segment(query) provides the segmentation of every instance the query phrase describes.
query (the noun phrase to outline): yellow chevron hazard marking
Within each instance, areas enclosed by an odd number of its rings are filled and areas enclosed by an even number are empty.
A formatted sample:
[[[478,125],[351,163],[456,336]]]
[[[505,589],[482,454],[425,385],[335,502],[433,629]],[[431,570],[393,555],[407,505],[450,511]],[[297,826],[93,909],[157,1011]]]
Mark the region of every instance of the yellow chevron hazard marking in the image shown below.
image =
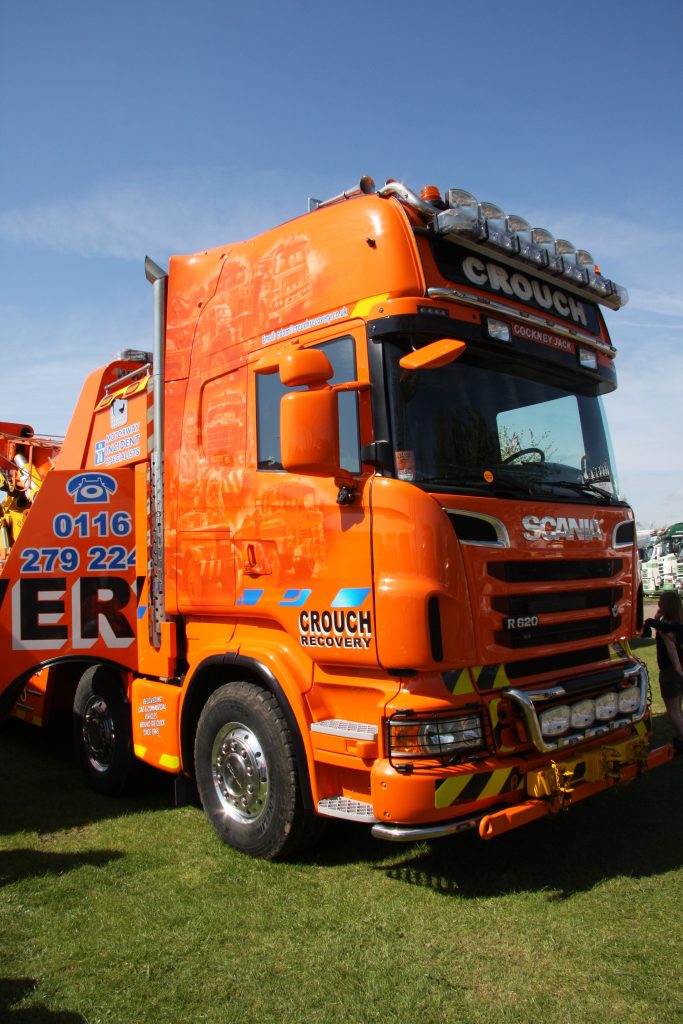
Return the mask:
[[[148,748],[138,744],[134,744],[134,750],[135,756],[141,759],[144,759]]]
[[[510,685],[504,664],[491,664],[493,665],[476,666],[471,669],[473,677],[479,689],[501,689]]]
[[[366,317],[374,306],[380,303],[387,301],[389,297],[389,293],[383,293],[363,299],[357,302],[351,313],[351,318],[362,317]]]
[[[474,690],[468,669],[456,669],[444,673],[443,678],[444,682],[448,689],[454,696],[458,696],[473,693]]]
[[[508,780],[512,770],[511,768],[504,768],[495,770],[479,795],[480,799],[495,795],[502,792]]]
[[[439,808],[448,807],[454,803],[471,780],[472,776],[468,774],[450,778],[443,781],[440,786],[436,789],[435,798],[435,807]]]
[[[482,772],[448,778],[437,784],[435,791],[435,807],[439,808],[448,807],[461,798],[467,802],[484,799],[515,788],[520,788],[522,784],[522,779],[511,779],[514,768],[503,768],[488,772]]]

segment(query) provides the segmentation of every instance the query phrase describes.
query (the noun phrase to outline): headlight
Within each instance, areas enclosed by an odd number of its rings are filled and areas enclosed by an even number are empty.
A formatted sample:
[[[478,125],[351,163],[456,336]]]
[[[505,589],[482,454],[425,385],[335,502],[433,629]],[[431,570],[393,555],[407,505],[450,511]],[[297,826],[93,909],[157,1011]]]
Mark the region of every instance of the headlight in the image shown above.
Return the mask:
[[[571,712],[569,706],[565,705],[561,705],[543,711],[539,716],[539,720],[543,737],[559,736],[563,734],[569,729],[571,722]]]
[[[619,702],[616,692],[609,692],[601,695],[595,699],[595,716],[598,721],[607,721],[616,717],[619,710]]]
[[[631,686],[619,692],[618,699],[618,709],[620,713],[633,713],[640,707],[641,699],[641,691],[639,686]]]
[[[484,742],[482,720],[477,714],[464,717],[424,719],[406,721],[396,720],[389,722],[389,738],[391,754],[395,756],[446,756],[464,750],[470,750],[482,747]]]
[[[593,724],[595,717],[595,710],[594,701],[587,699],[578,702],[571,707],[571,727],[577,729],[586,728]]]

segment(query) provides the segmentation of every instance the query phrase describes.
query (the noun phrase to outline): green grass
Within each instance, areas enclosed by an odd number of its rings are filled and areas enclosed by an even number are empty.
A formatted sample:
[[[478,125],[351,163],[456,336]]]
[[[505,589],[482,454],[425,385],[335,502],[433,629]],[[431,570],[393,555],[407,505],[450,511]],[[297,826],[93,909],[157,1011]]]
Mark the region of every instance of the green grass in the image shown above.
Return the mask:
[[[683,832],[680,809],[683,762],[677,761],[628,786],[586,801],[559,818],[540,822],[486,843],[471,835],[408,847],[377,843],[363,828],[333,824],[317,851],[294,863],[272,864],[246,859],[218,842],[199,809],[172,807],[172,788],[167,778],[138,798],[106,799],[83,788],[66,736],[58,731],[44,735],[12,722],[0,736],[0,1020],[9,1024],[143,1024],[312,1022],[319,1024],[411,1024],[415,1022],[586,1024],[679,1024],[683,1016],[680,975]],[[671,733],[656,701],[658,739],[666,741]],[[652,647],[639,650],[652,665]]]

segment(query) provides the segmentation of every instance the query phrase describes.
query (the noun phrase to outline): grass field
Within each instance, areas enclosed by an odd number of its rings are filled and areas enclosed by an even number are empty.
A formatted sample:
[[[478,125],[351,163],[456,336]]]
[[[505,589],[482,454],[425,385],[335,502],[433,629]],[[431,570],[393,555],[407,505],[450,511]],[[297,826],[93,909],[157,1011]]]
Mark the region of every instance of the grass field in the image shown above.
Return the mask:
[[[297,862],[274,864],[248,859],[219,844],[199,809],[173,807],[171,783],[166,779],[138,798],[106,799],[83,788],[65,733],[42,734],[12,721],[0,735],[0,1017],[5,1024],[156,1024],[308,1022],[315,1024],[435,1024],[439,1022],[522,1024],[679,1024],[683,1020],[681,896],[683,885],[682,758],[631,784],[582,803],[567,814],[531,825],[486,843],[471,835],[406,847],[374,842],[363,828],[333,824],[318,850]],[[667,742],[671,733],[657,703],[656,738]],[[642,649],[651,665],[652,648]]]

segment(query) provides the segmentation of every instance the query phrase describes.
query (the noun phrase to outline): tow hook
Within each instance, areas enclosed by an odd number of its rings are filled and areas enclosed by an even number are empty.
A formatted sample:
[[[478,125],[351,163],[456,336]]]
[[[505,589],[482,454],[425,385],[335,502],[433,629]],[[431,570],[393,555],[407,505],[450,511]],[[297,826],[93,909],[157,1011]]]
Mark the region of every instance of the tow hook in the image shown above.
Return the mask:
[[[566,809],[571,803],[572,795],[574,788],[572,784],[574,777],[574,769],[561,769],[557,762],[551,761],[551,769],[554,773],[555,789],[555,794],[558,798],[559,809]]]

